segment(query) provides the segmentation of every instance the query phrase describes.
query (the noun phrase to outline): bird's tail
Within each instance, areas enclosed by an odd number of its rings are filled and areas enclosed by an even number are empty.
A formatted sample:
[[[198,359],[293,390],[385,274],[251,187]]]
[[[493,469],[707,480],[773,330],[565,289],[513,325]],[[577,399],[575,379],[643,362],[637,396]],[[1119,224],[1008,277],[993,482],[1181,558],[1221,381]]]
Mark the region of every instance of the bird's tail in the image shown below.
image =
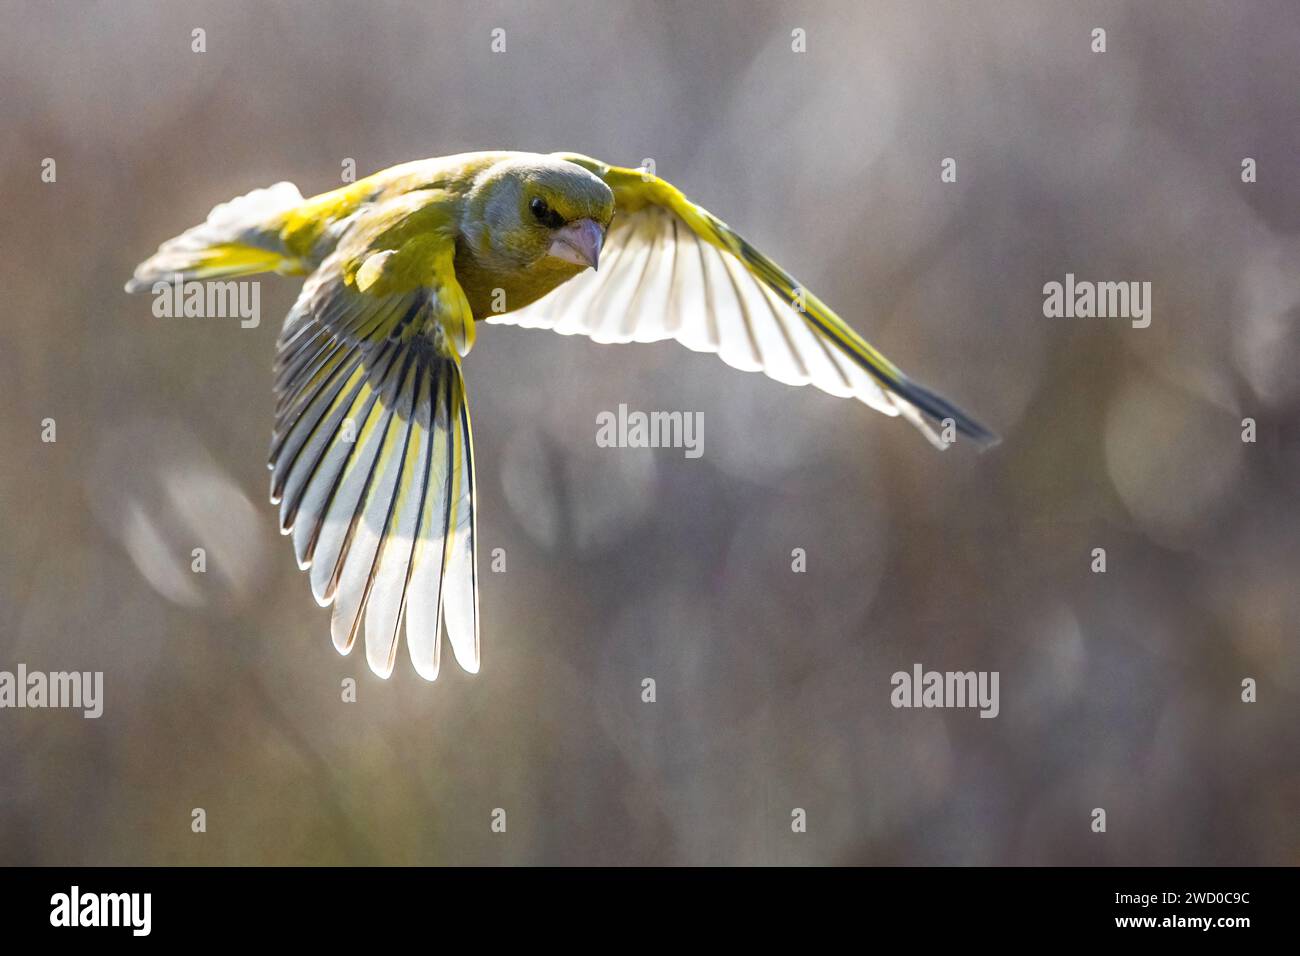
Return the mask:
[[[268,187],[259,189],[216,206],[204,222],[163,243],[155,254],[139,265],[125,288],[128,293],[148,290],[156,283],[207,279],[281,270],[293,265],[280,237],[280,230],[287,213],[302,204],[303,198],[295,184],[280,182]]]

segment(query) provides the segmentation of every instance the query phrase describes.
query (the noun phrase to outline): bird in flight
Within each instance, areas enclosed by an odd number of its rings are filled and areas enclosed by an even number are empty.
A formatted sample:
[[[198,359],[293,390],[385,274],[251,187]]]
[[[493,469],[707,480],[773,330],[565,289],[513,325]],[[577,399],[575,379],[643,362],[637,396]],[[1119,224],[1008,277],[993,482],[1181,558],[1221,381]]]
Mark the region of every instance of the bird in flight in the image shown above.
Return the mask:
[[[368,664],[382,678],[392,675],[403,630],[411,663],[422,678],[437,679],[444,628],[456,661],[471,674],[480,668],[475,466],[462,361],[475,342],[477,321],[583,334],[601,343],[676,340],[692,350],[717,353],[725,363],[793,385],[810,384],[912,422],[940,448],[945,444],[934,427],[946,427],[982,446],[996,442],[994,434],[941,397],[911,380],[816,297],[719,219],[648,170],[611,166],[583,155],[504,152],[468,153],[399,165],[307,200],[292,183],[282,182],[215,207],[203,223],[168,241],[136,269],[126,291],[170,289],[171,284],[269,272],[308,276],[279,336],[275,366],[276,419],[269,458],[271,498],[319,605],[330,606],[333,644],[344,655],[362,638]]]

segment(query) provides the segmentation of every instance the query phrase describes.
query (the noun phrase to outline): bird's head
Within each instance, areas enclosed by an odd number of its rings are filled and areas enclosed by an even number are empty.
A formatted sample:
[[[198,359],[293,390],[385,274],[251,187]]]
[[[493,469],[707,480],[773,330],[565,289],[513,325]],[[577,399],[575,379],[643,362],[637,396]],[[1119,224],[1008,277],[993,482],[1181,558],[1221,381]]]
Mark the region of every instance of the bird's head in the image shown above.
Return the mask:
[[[517,267],[528,268],[541,264],[578,271],[597,267],[602,244],[615,208],[611,189],[590,171],[569,162],[545,157],[504,160],[488,170],[470,193],[468,211],[470,220],[482,224],[481,230],[470,230],[472,243]]]

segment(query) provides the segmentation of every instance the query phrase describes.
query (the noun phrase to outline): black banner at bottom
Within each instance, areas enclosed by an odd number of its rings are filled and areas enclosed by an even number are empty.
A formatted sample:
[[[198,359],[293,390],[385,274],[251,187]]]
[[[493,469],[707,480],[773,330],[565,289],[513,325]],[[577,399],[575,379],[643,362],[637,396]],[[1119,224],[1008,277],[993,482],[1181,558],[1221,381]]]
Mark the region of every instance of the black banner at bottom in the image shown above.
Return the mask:
[[[539,943],[559,932],[574,941],[623,926],[629,938],[683,928],[732,934],[784,928],[812,933],[846,929],[880,938],[921,931],[927,943],[948,938],[972,941],[1097,938],[1184,942],[1199,937],[1222,945],[1280,935],[1291,922],[1297,886],[1295,869],[598,869],[447,869],[39,868],[0,870],[0,915],[7,940],[74,935],[79,945],[152,939],[172,942],[277,941],[338,943],[381,939],[385,934],[432,923],[457,933],[473,926],[497,943],[514,932]]]

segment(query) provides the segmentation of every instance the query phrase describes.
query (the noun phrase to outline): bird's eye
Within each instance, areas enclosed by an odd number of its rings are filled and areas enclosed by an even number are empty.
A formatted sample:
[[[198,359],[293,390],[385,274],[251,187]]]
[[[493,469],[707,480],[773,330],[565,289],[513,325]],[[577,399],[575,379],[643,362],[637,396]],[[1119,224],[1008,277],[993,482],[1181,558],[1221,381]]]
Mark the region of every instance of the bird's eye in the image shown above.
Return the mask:
[[[538,221],[550,228],[558,228],[564,225],[564,218],[558,213],[551,209],[544,199],[540,197],[534,197],[529,204],[530,211]]]

